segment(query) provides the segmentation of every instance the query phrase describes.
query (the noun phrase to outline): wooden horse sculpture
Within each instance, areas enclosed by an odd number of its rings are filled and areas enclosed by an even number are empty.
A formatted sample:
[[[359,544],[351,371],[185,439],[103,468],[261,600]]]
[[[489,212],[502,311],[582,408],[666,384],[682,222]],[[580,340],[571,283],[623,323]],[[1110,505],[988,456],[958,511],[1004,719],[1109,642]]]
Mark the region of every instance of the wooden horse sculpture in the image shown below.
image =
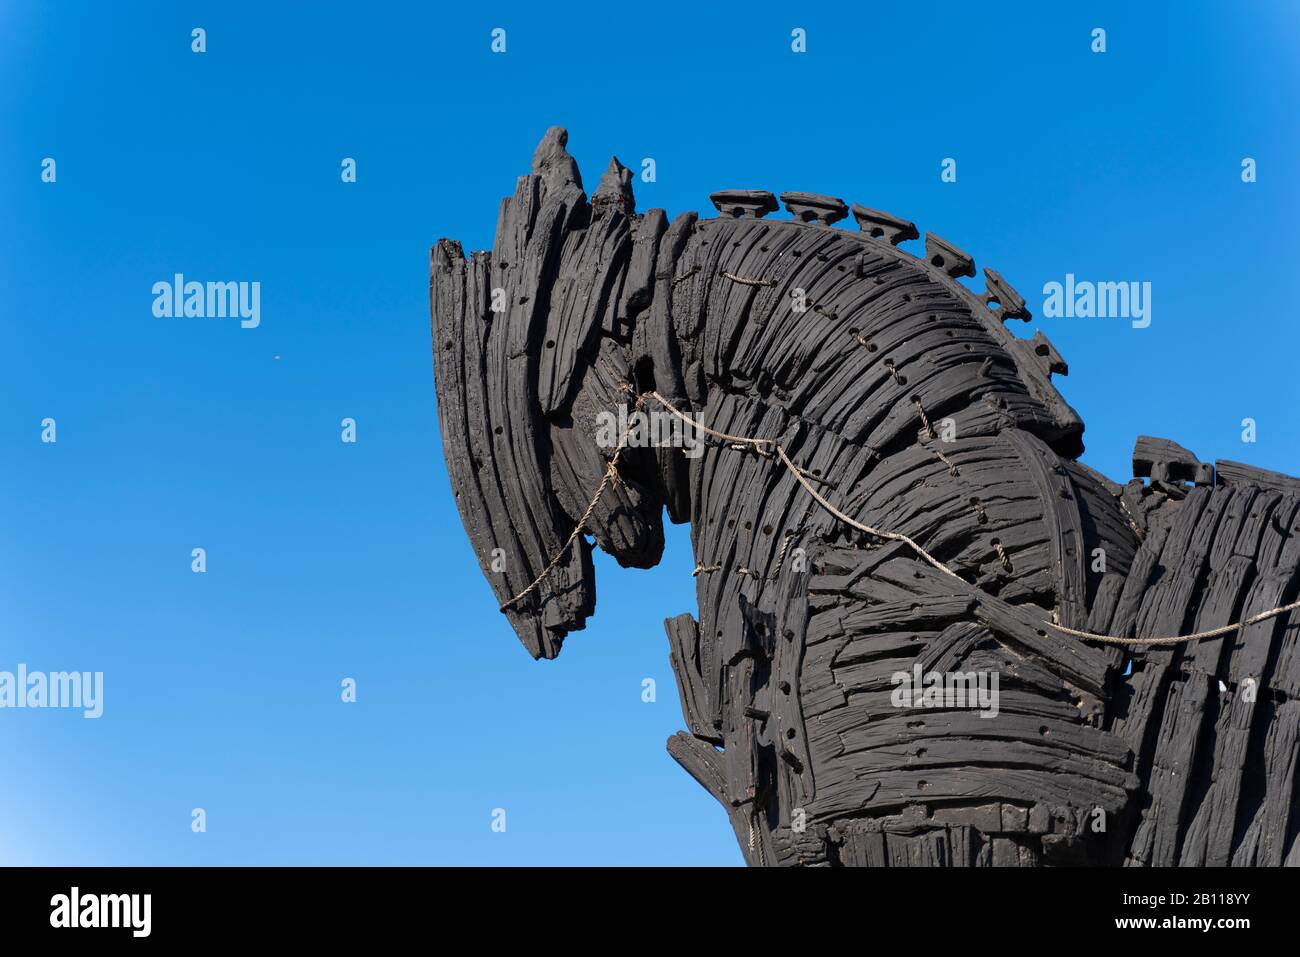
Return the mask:
[[[726,809],[749,864],[907,866],[1300,864],[1297,733],[1300,729],[1300,480],[1234,463],[1204,464],[1169,440],[1138,439],[1134,479],[1120,486],[1081,463],[1083,423],[1051,382],[1068,367],[1042,332],[1020,339],[1004,323],[1029,317],[1023,299],[991,268],[980,296],[957,279],[976,274],[971,256],[931,233],[916,254],[898,245],[920,237],[911,222],[831,197],[794,191],[779,197],[793,218],[767,219],[778,199],[760,189],[716,192],[717,218],[635,211],[630,172],[613,159],[589,201],[562,128],[550,129],[499,215],[493,250],[464,256],[458,242],[440,239],[430,254],[432,327],[441,432],[458,510],[505,616],[532,656],[551,658],[594,611],[593,544],[629,567],[653,567],[663,552],[663,517],[691,524],[699,611],[665,623],[687,729],[668,741],[669,751]],[[600,442],[598,422],[647,422],[653,412],[678,425],[677,441],[648,441],[638,425]],[[852,214],[859,231],[833,226]]]

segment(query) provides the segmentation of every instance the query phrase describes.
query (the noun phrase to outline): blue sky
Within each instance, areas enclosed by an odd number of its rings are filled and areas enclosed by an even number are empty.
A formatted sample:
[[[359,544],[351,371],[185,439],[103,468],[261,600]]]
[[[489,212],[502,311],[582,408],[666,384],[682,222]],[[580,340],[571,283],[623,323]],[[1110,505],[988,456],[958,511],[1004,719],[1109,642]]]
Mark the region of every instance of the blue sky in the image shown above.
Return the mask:
[[[0,290],[4,304],[0,386],[0,669],[104,671],[104,717],[90,721],[71,711],[0,710],[0,864],[739,864],[740,856],[722,810],[664,752],[665,739],[682,725],[661,619],[695,608],[686,529],[674,529],[659,569],[625,572],[598,558],[598,613],[555,662],[532,662],[496,610],[453,507],[436,425],[427,300],[428,247],[443,235],[488,247],[497,211],[548,125],[563,124],[590,188],[613,153],[634,170],[653,156],[658,182],[635,184],[640,208],[710,211],[708,193],[726,186],[825,192],[914,219],[1003,273],[1041,317],[1044,283],[1077,278],[1152,283],[1152,326],[1138,330],[1122,319],[1035,319],[1072,366],[1060,388],[1087,421],[1085,461],[1123,481],[1136,434],[1169,436],[1199,454],[1299,473],[1294,300],[1298,8],[1288,4],[1001,4],[534,5],[3,2],[0,10]],[[152,284],[179,272],[193,279],[261,282],[261,323],[152,316]],[[357,183],[340,182],[341,158],[357,159]],[[208,572],[191,573],[192,548],[207,549]],[[357,420],[358,442],[340,442],[342,418]],[[342,678],[357,680],[358,702],[340,702]],[[1092,28],[1107,29],[1107,52],[1090,52]],[[191,53],[192,28],[207,30],[207,53]],[[1258,182],[1241,182],[1242,158],[1257,160]],[[490,52],[494,27],[507,30],[507,53]],[[44,418],[57,420],[57,444],[40,442]],[[792,29],[807,30],[807,53],[790,51]],[[943,159],[957,160],[957,182],[940,181]],[[43,158],[56,159],[57,182],[41,182]],[[207,833],[190,831],[195,807],[207,811]],[[640,700],[645,677],[658,681],[658,701]],[[1242,443],[1245,417],[1257,420],[1257,442]],[[508,812],[505,834],[489,827],[496,807]]]

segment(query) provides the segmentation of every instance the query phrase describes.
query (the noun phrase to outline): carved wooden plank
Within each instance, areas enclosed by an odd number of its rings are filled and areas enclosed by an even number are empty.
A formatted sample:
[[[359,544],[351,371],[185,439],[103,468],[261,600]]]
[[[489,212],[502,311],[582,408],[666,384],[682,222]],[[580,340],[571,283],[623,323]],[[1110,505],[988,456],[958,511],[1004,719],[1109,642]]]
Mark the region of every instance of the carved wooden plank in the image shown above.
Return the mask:
[[[1216,478],[1220,485],[1255,485],[1291,494],[1300,493],[1300,479],[1284,474],[1229,460],[1216,460],[1214,467]]]

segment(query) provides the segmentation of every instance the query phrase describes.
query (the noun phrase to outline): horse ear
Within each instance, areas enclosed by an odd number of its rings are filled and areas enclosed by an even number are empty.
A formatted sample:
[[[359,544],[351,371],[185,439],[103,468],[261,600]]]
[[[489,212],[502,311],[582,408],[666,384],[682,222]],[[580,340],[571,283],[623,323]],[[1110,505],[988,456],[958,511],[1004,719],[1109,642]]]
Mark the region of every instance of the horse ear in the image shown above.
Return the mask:
[[[567,151],[568,132],[563,127],[553,126],[547,130],[534,152],[531,171],[532,175],[540,177],[547,192],[555,192],[566,187],[576,187],[580,192],[583,187],[580,171],[575,160]]]
[[[598,212],[610,209],[616,209],[628,216],[635,216],[635,198],[632,187],[632,173],[615,157],[611,157],[610,163],[602,176],[599,184],[592,196],[592,206]]]

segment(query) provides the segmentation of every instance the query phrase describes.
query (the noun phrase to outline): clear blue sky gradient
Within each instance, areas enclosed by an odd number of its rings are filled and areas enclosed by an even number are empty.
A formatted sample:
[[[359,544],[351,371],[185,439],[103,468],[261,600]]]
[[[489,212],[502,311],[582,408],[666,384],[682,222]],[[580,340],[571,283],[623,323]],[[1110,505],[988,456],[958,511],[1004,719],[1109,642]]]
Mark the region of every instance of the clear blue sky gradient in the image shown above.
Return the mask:
[[[613,153],[634,170],[653,156],[659,181],[635,184],[639,207],[710,212],[708,193],[728,186],[825,192],[914,219],[998,270],[1024,294],[1042,327],[1072,366],[1061,389],[1087,421],[1085,461],[1124,481],[1135,435],[1170,436],[1199,454],[1300,473],[1296,413],[1297,7],[1283,3],[1091,4],[1086,12],[1042,4],[654,4],[4,3],[0,8],[0,304],[0,667],[105,672],[105,716],[93,722],[66,711],[0,711],[0,864],[739,864],[740,856],[722,810],[665,754],[664,739],[683,726],[661,619],[695,608],[687,529],[674,528],[660,568],[635,573],[598,558],[598,613],[555,662],[532,662],[497,611],[452,504],[436,423],[427,298],[428,247],[443,235],[489,247],[497,211],[548,125],[565,125],[590,189]],[[1120,319],[1041,319],[1042,286],[1070,272],[1081,279],[1152,282],[1152,325],[1139,331]],[[262,326],[243,331],[234,320],[153,317],[151,285],[179,271],[191,279],[260,281]],[[58,420],[58,444],[40,443],[42,418]],[[358,444],[340,442],[341,418],[357,419]],[[357,159],[358,183],[340,182],[341,158]],[[206,28],[208,53],[191,53],[190,29]],[[507,29],[507,54],[490,53],[492,28]],[[190,572],[193,547],[207,548],[208,573]],[[807,29],[808,53],[790,52],[792,28]],[[1241,182],[1242,157],[1257,159],[1259,182]],[[340,702],[341,679],[358,681],[358,703]],[[1090,52],[1092,27],[1107,29],[1107,53]],[[193,807],[207,810],[208,833],[190,832]],[[958,182],[940,182],[943,158],[958,160]],[[57,159],[57,184],[39,180],[45,156]],[[1258,442],[1241,442],[1244,417],[1258,420]],[[657,703],[640,700],[645,677],[658,681]],[[507,809],[507,833],[490,830],[495,807]]]

